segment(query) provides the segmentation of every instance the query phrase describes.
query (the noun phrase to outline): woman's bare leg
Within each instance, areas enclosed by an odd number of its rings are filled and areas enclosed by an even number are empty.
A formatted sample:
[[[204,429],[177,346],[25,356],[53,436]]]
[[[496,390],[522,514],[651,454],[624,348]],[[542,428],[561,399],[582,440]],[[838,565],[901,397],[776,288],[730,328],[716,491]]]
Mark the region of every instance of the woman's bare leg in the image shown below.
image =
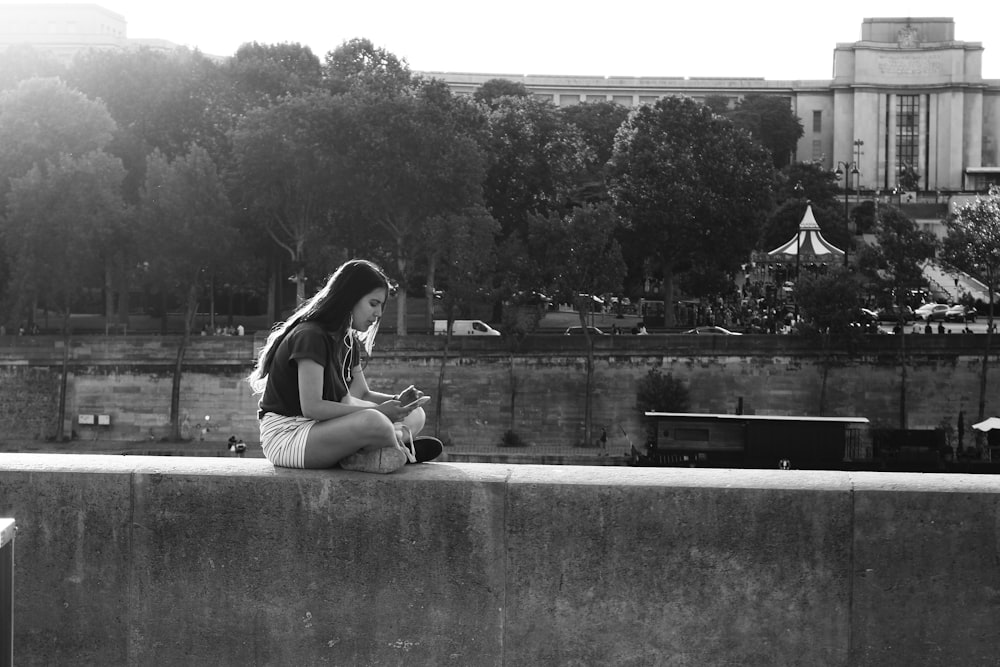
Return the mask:
[[[307,437],[304,458],[304,468],[328,468],[337,464],[340,460],[361,450],[395,446],[396,439],[392,422],[383,414],[375,410],[363,410],[339,418],[318,422],[313,425]]]
[[[405,425],[410,429],[412,436],[416,437],[419,432],[423,429],[426,420],[426,416],[423,408],[416,408],[410,412],[402,422]]]

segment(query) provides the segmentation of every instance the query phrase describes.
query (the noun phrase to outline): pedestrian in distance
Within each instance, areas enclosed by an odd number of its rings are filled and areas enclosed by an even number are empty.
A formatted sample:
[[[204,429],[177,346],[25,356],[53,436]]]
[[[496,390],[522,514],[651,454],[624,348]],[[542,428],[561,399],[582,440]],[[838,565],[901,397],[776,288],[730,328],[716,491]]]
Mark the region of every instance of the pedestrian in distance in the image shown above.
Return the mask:
[[[422,406],[431,399],[412,385],[398,395],[376,392],[369,387],[364,372],[390,290],[389,279],[379,267],[367,260],[353,259],[340,266],[317,293],[285,321],[275,326],[259,354],[257,362],[248,380],[255,393],[259,393],[260,440],[265,457],[277,466],[295,468],[328,468],[339,464],[341,468],[366,472],[389,473],[409,464],[432,460],[443,452],[442,443],[435,438],[417,435],[426,422]]]

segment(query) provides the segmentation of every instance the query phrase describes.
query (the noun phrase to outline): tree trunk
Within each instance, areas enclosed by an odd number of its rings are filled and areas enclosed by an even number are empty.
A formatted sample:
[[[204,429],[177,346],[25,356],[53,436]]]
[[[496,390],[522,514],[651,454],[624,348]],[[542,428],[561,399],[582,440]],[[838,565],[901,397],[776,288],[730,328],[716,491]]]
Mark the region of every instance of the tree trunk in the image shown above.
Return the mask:
[[[216,312],[215,291],[214,271],[210,277],[209,298],[209,322],[210,330],[214,333],[216,330],[216,321],[215,316]]]
[[[178,348],[172,379],[170,417],[172,440],[181,441],[180,396],[180,391],[183,372],[183,365],[187,347],[190,341],[192,327],[197,310],[197,284],[195,281],[189,288],[187,295],[182,338]]]
[[[117,321],[123,326],[123,333],[127,331],[130,321],[130,288],[129,271],[125,260],[120,256],[115,272],[116,292],[118,296],[117,311]]]
[[[515,432],[516,420],[515,416],[516,412],[517,382],[518,382],[516,373],[514,351],[512,346],[509,350],[509,384],[510,388],[509,397],[509,408],[510,414],[508,431]]]
[[[981,367],[978,410],[978,421],[983,421],[986,417],[986,393],[988,384],[987,377],[991,348],[994,317],[994,280],[992,275],[988,275],[988,297],[989,311],[987,321],[987,326],[985,346]],[[989,453],[984,441],[987,437],[977,430],[977,446],[981,452]]]
[[[68,382],[69,357],[70,341],[70,309],[67,307],[64,314],[63,323],[63,349],[59,399],[55,440],[59,442],[63,441],[65,436],[64,427],[66,416],[66,402]]]
[[[669,329],[676,326],[676,321],[674,313],[674,277],[671,265],[665,263],[662,274],[663,276],[661,292],[664,308],[664,326]]]
[[[589,309],[589,304],[584,307],[581,302],[578,312],[581,325],[584,335],[587,349],[584,416],[584,438],[583,443],[586,448],[592,444],[593,419],[592,414],[592,389],[594,370],[594,362],[593,339],[591,333],[588,328],[586,320]]]
[[[407,305],[407,298],[405,290],[401,286],[396,295],[396,303],[397,307],[396,318],[396,331],[397,335],[407,335],[406,326],[406,320],[405,316]]]
[[[435,436],[440,439],[444,417],[442,408],[443,404],[443,396],[446,371],[450,350],[450,344],[451,336],[446,336],[440,365],[437,388],[435,399],[435,408],[437,417],[435,421]]]
[[[396,297],[397,301],[396,323],[397,335],[407,335],[407,265],[404,254],[403,241],[400,237],[396,239],[396,262],[399,278],[399,284]],[[433,330],[433,321],[431,325]]]
[[[165,291],[161,291],[160,295],[161,315],[161,324],[160,331],[161,335],[166,335],[168,331],[168,296]]]
[[[110,328],[107,326],[115,320],[114,305],[114,295],[115,293],[113,275],[113,267],[109,258],[105,260],[103,281],[104,285],[104,315],[106,331]]]
[[[428,263],[426,282],[424,293],[425,293],[426,307],[425,307],[428,326],[432,336],[434,333],[434,297],[436,278],[436,261],[433,256]]]
[[[280,310],[277,303],[277,287],[280,276],[280,263],[272,253],[271,259],[268,263],[269,267],[269,274],[267,300],[267,319],[268,323],[273,323],[277,321]]]
[[[907,362],[905,341],[907,335],[905,325],[901,328],[900,335],[900,364],[901,368],[900,385],[899,414],[899,428],[906,430],[908,421],[907,410]]]

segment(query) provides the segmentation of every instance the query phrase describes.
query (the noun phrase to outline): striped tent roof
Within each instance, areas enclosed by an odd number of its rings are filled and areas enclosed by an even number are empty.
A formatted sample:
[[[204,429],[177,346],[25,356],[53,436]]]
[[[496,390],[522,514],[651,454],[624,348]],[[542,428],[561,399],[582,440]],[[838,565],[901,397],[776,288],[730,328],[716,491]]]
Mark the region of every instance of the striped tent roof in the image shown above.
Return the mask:
[[[831,244],[824,238],[812,212],[811,205],[808,205],[800,223],[798,233],[785,243],[767,253],[767,259],[772,260],[795,260],[798,254],[802,260],[816,262],[833,261],[844,257],[844,251]]]

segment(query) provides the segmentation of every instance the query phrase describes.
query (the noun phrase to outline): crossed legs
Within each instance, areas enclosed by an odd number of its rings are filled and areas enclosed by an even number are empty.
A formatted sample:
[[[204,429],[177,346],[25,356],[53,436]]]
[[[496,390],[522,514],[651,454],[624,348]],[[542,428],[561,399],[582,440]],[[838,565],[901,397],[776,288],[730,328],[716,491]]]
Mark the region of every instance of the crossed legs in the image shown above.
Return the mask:
[[[360,451],[369,451],[387,447],[393,447],[397,444],[396,427],[383,413],[373,409],[366,409],[339,418],[317,422],[310,428],[306,441],[304,456],[304,468],[330,468],[346,457]],[[412,431],[414,435],[422,429],[426,417],[420,407],[411,412],[404,422]]]

